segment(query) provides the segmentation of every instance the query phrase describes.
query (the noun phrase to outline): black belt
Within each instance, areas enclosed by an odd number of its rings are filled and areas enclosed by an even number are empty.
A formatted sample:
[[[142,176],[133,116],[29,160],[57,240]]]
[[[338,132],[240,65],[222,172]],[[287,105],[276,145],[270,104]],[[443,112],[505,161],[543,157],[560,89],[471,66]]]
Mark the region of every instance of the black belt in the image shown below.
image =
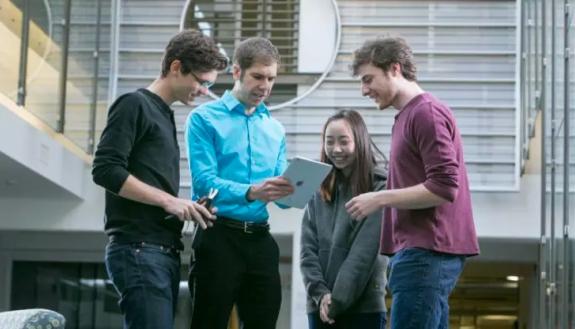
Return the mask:
[[[112,243],[122,245],[128,245],[138,249],[147,247],[156,249],[170,253],[179,254],[181,250],[173,246],[147,242],[143,241],[134,242],[132,241],[127,241],[125,242],[115,236],[110,236],[109,240],[111,244]]]
[[[153,242],[144,241],[140,239],[136,238],[127,238],[122,236],[116,235],[110,235],[109,238],[109,242],[112,243],[126,245],[130,245],[135,247],[142,246],[146,246],[146,245],[154,247],[155,246],[162,250],[172,251],[179,252],[183,249],[182,247],[178,248],[177,246],[172,245]]]
[[[162,251],[168,252],[170,253],[179,254],[180,250],[172,246],[169,246],[151,243],[143,242],[133,243],[132,245],[137,248],[142,248],[149,247],[161,250]]]
[[[224,217],[217,217],[217,220],[215,221],[216,225],[220,224],[223,226],[233,229],[241,231],[248,234],[254,233],[258,233],[269,232],[269,225],[266,220],[266,222],[258,222],[242,221]]]

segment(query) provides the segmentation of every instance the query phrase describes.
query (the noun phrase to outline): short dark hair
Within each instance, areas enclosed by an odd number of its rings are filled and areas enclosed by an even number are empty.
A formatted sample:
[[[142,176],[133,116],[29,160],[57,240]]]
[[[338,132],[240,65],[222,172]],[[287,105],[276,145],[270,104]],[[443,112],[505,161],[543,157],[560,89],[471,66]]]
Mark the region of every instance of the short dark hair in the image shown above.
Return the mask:
[[[228,64],[228,59],[220,51],[213,39],[196,30],[188,29],[180,32],[172,37],[165,49],[162,61],[162,77],[166,77],[174,60],[179,60],[181,63],[181,74],[188,74],[193,71],[203,73],[215,70],[220,71],[226,68]]]
[[[235,64],[239,65],[240,69],[243,70],[250,68],[255,62],[262,63],[266,65],[270,65],[274,63],[280,64],[280,56],[278,50],[268,39],[261,37],[253,37],[242,41],[235,50],[233,60]]]
[[[352,197],[368,192],[373,191],[374,171],[380,159],[387,166],[387,160],[385,156],[377,147],[371,138],[368,132],[367,126],[360,113],[354,110],[345,109],[340,111],[329,117],[323,127],[322,136],[322,147],[320,155],[320,161],[333,165],[325,151],[325,135],[328,125],[332,122],[342,120],[346,122],[350,127],[354,135],[355,152],[356,156],[354,161],[351,165],[353,169],[350,177],[346,179],[341,171],[334,166],[321,185],[320,192],[322,199],[326,202],[330,203],[334,201],[334,196],[337,185],[342,180],[347,181],[347,185],[351,188]]]
[[[412,49],[405,40],[399,37],[380,37],[374,40],[369,40],[364,43],[361,48],[357,49],[354,53],[354,58],[351,66],[354,76],[357,75],[360,67],[366,64],[371,64],[381,69],[387,73],[393,64],[399,64],[401,68],[401,72],[404,78],[410,81],[416,81],[416,66],[414,62]]]

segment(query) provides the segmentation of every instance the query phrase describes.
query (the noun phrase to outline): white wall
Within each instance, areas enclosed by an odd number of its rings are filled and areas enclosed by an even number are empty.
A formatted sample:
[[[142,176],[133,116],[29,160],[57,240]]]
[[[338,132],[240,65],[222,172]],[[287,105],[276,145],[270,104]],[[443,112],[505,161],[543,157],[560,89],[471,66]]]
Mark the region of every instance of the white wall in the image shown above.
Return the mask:
[[[299,73],[322,73],[326,68],[333,53],[335,44],[335,12],[331,0],[304,0],[300,2],[299,23],[299,30],[298,69]]]
[[[0,230],[90,231],[99,231],[103,230],[104,195],[103,190],[92,183],[89,158],[85,153],[79,152],[60,135],[56,134],[23,109],[13,107],[4,96],[0,94],[0,130],[2,134],[0,141],[0,166],[3,170],[0,174]],[[7,180],[19,185],[14,187],[6,186]],[[12,188],[15,192],[11,193]]]
[[[521,187],[519,192],[472,192],[472,205],[478,236],[484,238],[539,239],[540,233],[540,175],[524,175],[521,179]],[[297,209],[284,210],[272,205],[269,205],[271,229],[274,234],[295,234],[301,224],[303,210]]]
[[[2,136],[0,140],[0,153],[7,157],[12,159],[23,166],[32,170],[54,184],[64,189],[75,196],[80,197],[83,189],[81,176],[89,164],[80,156],[64,146],[62,137],[56,134],[38,119],[23,109],[19,107],[0,93],[0,129]],[[6,179],[7,172],[1,174],[0,179]]]
[[[104,225],[103,221],[104,211],[104,191],[91,182],[91,174],[87,168],[79,180],[83,186],[82,194],[83,200],[72,198],[52,198],[48,197],[38,198],[28,198],[24,197],[14,198],[0,198],[0,207],[2,211],[0,215],[0,230],[28,230],[51,231],[103,231]]]

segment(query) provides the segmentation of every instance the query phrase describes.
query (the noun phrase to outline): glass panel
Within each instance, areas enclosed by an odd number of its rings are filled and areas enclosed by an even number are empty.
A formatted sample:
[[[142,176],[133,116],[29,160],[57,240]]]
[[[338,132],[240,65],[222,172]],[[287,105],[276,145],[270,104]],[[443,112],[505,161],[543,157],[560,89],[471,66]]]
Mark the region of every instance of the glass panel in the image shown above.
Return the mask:
[[[54,129],[59,130],[63,120],[65,135],[86,151],[93,145],[92,131],[98,136],[105,121],[107,90],[109,45],[110,0],[91,1],[85,0],[72,1],[69,47],[70,51],[67,62],[67,69],[65,117],[60,119],[61,84],[60,82],[63,70],[64,42],[67,27],[64,23],[66,14],[66,1],[0,0],[0,36],[2,41],[0,73],[3,78],[0,84],[0,91],[14,101],[18,99],[18,87],[19,61],[23,58],[26,62],[24,73],[26,77],[24,107]],[[19,53],[24,11],[29,15],[27,58]],[[98,18],[98,1],[101,6],[100,29],[97,29]],[[91,111],[101,112],[95,117],[96,127],[92,125],[93,118]],[[97,37],[100,41],[99,46],[101,50],[95,58]]]
[[[11,1],[7,0],[0,0],[0,38],[2,46],[0,50],[0,75],[3,79],[0,79],[0,93],[6,96],[13,101],[17,103],[17,96],[20,56],[22,21],[22,10]]]
[[[573,287],[574,270],[573,265],[573,233],[572,224],[573,199],[571,191],[572,181],[567,184],[565,180],[573,176],[569,169],[573,167],[572,145],[566,145],[565,142],[572,143],[573,130],[570,126],[573,120],[566,116],[566,107],[572,113],[572,105],[566,104],[566,97],[573,97],[572,84],[566,85],[565,71],[572,71],[571,64],[566,63],[565,49],[569,49],[573,46],[565,43],[565,29],[570,27],[565,25],[565,1],[558,0],[548,2],[549,13],[555,15],[548,19],[547,29],[542,36],[548,37],[546,55],[550,62],[547,68],[542,65],[542,75],[545,79],[544,87],[547,97],[545,104],[544,141],[546,149],[544,154],[546,179],[546,196],[545,203],[547,210],[543,220],[548,231],[545,235],[549,244],[545,246],[545,256],[542,260],[542,265],[547,271],[544,281],[546,298],[542,310],[540,325],[547,328],[573,328],[573,297],[575,293]],[[564,235],[569,232],[570,239]],[[555,12],[551,10],[555,4]],[[570,58],[574,55],[568,54]],[[549,76],[545,77],[547,71]]]
[[[540,249],[539,262],[539,269],[540,276],[539,285],[539,308],[537,323],[534,327],[541,328],[550,328],[551,319],[550,314],[555,273],[553,251],[555,247],[554,228],[551,222],[554,212],[555,196],[553,190],[553,180],[555,176],[550,159],[553,152],[552,146],[551,129],[549,107],[546,102],[540,113],[540,123],[542,127],[542,147],[544,151],[541,155],[543,166],[542,171],[543,193],[544,211],[541,218],[541,240],[543,244]],[[527,55],[528,69],[526,87],[526,95],[528,103],[528,122],[533,124],[537,110],[541,108],[538,103],[539,97],[539,70],[541,63],[539,59],[538,50],[540,46],[540,27],[536,13],[540,11],[541,0],[531,0],[526,3],[528,7],[528,27],[527,42],[528,46]],[[544,86],[548,89],[550,80],[546,80]]]
[[[568,275],[567,290],[569,294],[568,301],[565,309],[568,317],[566,328],[575,328],[575,130],[575,40],[575,13],[573,9],[575,9],[575,0],[568,1],[571,9],[570,14],[570,23],[568,27],[569,45],[570,52],[569,55],[569,69],[568,73],[570,82],[568,95],[569,107],[569,120],[570,126],[568,130],[569,136],[569,186],[568,210],[569,218],[568,245],[566,258]]]
[[[111,282],[108,278],[104,264],[98,263],[78,263],[18,261],[13,263],[12,282],[11,309],[40,308],[47,308],[61,313],[66,319],[66,329],[121,329],[123,320],[118,304],[118,296]],[[279,267],[282,286],[282,308],[278,317],[277,328],[290,328],[291,282],[291,275],[292,267],[290,262],[286,260],[281,260]],[[175,324],[174,328],[179,329],[189,328],[191,301],[187,281],[188,265],[182,265],[181,278]]]
[[[28,57],[27,66],[27,90],[25,104],[25,108],[30,111],[54,129],[58,128],[60,106],[59,99],[59,93],[60,77],[62,69],[62,33],[63,27],[61,23],[64,17],[64,9],[62,5],[57,6],[53,2],[50,6],[48,1],[28,1],[28,5],[30,16]],[[12,0],[22,9],[25,0]]]
[[[102,24],[110,21],[110,1],[79,0],[72,2],[71,15],[70,42],[68,58],[68,77],[66,91],[65,135],[84,150],[90,151],[93,146],[92,135],[92,111],[97,111],[96,121],[100,115],[105,117],[105,102],[107,95],[107,76],[109,71],[104,70],[109,66],[109,54],[108,50],[109,36],[109,23]],[[98,2],[102,8],[98,11]],[[98,40],[98,47],[95,46]]]
[[[18,262],[13,263],[11,309],[19,309],[40,307],[54,310],[64,315],[66,319],[66,328],[101,328],[118,329],[122,328],[122,319],[117,300],[117,295],[106,274],[104,264],[86,263],[29,262]]]

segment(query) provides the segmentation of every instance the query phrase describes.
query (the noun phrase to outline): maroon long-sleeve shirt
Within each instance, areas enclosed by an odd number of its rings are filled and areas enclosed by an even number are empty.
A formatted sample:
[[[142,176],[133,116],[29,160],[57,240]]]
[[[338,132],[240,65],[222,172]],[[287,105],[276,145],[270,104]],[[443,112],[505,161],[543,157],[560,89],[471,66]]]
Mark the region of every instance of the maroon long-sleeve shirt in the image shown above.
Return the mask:
[[[385,209],[381,240],[381,252],[385,254],[393,254],[405,248],[417,247],[444,253],[467,255],[477,255],[479,250],[472,211],[467,173],[464,161],[461,137],[451,110],[429,93],[424,93],[413,98],[396,116],[392,131],[388,184],[388,189],[399,189],[414,186],[422,183],[429,191],[449,201],[438,206],[424,209],[398,209],[389,207]]]

